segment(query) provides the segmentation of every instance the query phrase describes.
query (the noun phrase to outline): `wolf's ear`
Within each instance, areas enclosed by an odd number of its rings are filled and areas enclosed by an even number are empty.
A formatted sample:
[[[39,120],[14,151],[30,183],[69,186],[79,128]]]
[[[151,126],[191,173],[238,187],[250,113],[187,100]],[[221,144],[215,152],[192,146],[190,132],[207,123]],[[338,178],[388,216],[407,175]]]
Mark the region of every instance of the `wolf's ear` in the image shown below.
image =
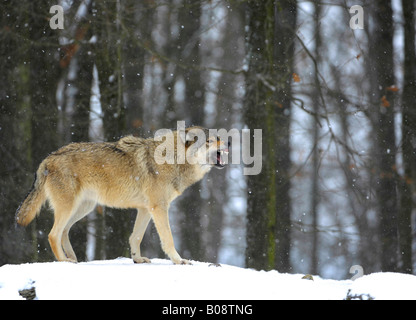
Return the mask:
[[[189,128],[183,131],[179,131],[179,136],[182,138],[180,138],[186,147],[192,146],[196,149],[200,148],[201,146],[205,145],[206,139],[205,131],[199,128],[193,127],[194,128]]]
[[[184,130],[179,130],[179,136],[181,140],[184,144],[186,144],[190,142],[193,142],[198,135],[195,131],[196,130],[191,130],[188,129]]]

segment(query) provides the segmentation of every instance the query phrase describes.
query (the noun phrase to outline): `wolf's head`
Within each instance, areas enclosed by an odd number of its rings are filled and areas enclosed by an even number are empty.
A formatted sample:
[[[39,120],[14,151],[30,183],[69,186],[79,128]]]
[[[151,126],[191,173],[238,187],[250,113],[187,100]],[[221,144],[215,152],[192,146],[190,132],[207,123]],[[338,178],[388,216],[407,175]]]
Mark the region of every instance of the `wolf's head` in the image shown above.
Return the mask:
[[[204,167],[208,168],[215,167],[222,170],[228,162],[229,143],[221,140],[219,136],[216,134],[216,130],[211,130],[201,127],[195,126],[184,129],[184,132],[179,132],[179,135],[185,145],[186,155],[186,161],[191,164],[199,164]]]

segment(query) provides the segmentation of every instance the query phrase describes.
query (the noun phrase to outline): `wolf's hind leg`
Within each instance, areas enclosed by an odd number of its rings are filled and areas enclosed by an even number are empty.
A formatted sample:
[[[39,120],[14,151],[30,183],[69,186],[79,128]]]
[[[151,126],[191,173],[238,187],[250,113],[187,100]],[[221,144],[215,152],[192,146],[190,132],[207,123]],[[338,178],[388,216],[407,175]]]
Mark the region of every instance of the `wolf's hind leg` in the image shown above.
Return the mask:
[[[75,212],[71,217],[71,218],[68,222],[63,231],[62,238],[62,246],[65,253],[67,257],[71,260],[77,261],[76,255],[71,245],[69,238],[69,232],[71,228],[74,224],[80,220],[93,210],[96,205],[96,202],[91,200],[83,200],[78,206]]]
[[[141,242],[143,238],[145,231],[151,218],[151,217],[147,209],[143,208],[138,208],[137,211],[136,221],[135,222],[133,231],[129,239],[130,246],[131,248],[131,252],[132,258],[135,263],[151,263],[150,259],[141,256],[140,247]]]
[[[53,227],[48,236],[48,239],[52,250],[55,256],[58,261],[63,261],[76,262],[76,260],[66,256],[62,246],[62,241],[64,229],[71,217],[71,210],[66,210],[59,208],[54,208],[55,210],[54,214],[55,218]]]

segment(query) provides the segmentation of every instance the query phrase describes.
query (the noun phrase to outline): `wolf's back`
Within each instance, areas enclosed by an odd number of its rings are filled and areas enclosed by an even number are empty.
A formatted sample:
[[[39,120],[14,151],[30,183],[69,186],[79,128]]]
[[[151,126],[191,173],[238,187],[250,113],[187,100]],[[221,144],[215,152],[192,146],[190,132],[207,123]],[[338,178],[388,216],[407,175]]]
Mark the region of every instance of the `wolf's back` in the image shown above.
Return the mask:
[[[16,221],[19,225],[26,226],[32,221],[39,212],[43,204],[46,200],[46,194],[44,188],[45,183],[48,172],[44,160],[41,164],[36,174],[35,182],[34,183],[32,189],[23,202],[17,210],[16,215]]]

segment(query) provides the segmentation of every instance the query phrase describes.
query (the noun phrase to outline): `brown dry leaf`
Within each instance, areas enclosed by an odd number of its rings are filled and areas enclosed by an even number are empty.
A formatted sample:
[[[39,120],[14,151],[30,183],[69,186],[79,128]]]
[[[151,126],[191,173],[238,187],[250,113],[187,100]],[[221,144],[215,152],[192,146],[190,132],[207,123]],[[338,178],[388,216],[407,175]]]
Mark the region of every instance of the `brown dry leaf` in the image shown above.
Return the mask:
[[[383,97],[382,95],[381,102],[382,106],[385,107],[390,107],[390,103],[387,99],[385,95]]]
[[[300,82],[301,80],[298,74],[294,73],[293,72],[292,77],[294,82]]]
[[[66,68],[69,64],[73,57],[78,51],[80,47],[79,43],[75,43],[67,45],[61,48],[64,53],[64,56],[61,58],[59,63],[61,68]]]
[[[67,45],[62,47],[62,51],[64,52],[64,56],[61,58],[59,63],[61,68],[67,68],[69,64],[72,59],[78,51],[80,48],[80,41],[84,40],[86,34],[89,28],[89,24],[87,24],[80,27],[76,30],[75,37],[76,42]]]
[[[277,107],[279,108],[283,108],[283,105],[277,101],[274,102]]]
[[[399,88],[397,86],[393,85],[385,88],[387,89],[385,90],[393,92],[398,92],[399,90]]]

